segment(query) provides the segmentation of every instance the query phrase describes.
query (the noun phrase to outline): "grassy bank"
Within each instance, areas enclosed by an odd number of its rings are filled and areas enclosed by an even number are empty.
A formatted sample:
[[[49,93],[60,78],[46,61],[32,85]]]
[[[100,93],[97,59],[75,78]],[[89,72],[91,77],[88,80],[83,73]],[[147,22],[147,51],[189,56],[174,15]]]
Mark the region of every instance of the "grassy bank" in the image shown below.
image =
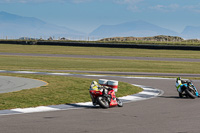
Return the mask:
[[[22,41],[25,44],[34,44],[38,42],[38,41],[43,42],[41,41],[57,42],[61,42],[84,43],[103,43],[108,44],[106,43],[124,44],[137,44],[154,45],[170,45],[175,46],[173,45],[180,46],[200,46],[200,41],[197,39],[190,39],[186,40],[182,39],[178,39],[179,37],[167,36],[162,36],[160,39],[156,38],[152,39],[152,37],[134,37],[139,39],[126,39],[132,37],[113,37],[113,39],[105,38],[100,40],[96,40],[95,42],[94,38],[88,38],[84,40],[80,41],[82,40],[33,40],[35,39],[29,40],[16,40],[12,39],[6,40],[0,40],[0,41],[5,42],[12,42],[12,44],[15,43]],[[147,39],[144,39],[145,38]]]
[[[200,46],[200,41],[191,40],[175,41],[146,41],[138,40],[136,41],[99,41],[102,43],[106,43],[104,44],[108,43],[112,43],[127,44],[138,44],[153,45],[165,45],[180,46]]]
[[[50,105],[65,104],[71,103],[84,102],[91,101],[90,98],[88,89],[92,81],[92,79],[79,78],[71,77],[55,76],[37,75],[33,75],[11,74],[0,74],[2,77],[2,75],[13,76],[30,78],[43,80],[48,82],[50,84],[47,86],[43,86],[39,88],[36,88],[15,92],[0,94],[0,110],[6,109],[19,108],[31,107],[40,106]],[[141,89],[137,87],[135,87],[127,83],[119,82],[119,88],[117,94],[118,97],[136,93],[137,93],[142,90]]]

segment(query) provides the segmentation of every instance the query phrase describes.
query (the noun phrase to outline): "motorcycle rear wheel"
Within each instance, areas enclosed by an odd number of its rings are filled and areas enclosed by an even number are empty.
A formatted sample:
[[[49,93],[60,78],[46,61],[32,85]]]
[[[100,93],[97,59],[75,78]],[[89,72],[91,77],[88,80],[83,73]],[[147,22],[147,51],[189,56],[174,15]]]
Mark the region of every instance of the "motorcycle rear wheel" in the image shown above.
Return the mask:
[[[190,98],[195,99],[196,97],[195,91],[194,90],[190,90],[188,87],[186,90],[185,88],[185,92]]]
[[[105,108],[103,109],[109,108],[109,102],[104,98],[106,97],[100,96],[96,98],[98,99],[97,100],[100,106],[100,107]]]

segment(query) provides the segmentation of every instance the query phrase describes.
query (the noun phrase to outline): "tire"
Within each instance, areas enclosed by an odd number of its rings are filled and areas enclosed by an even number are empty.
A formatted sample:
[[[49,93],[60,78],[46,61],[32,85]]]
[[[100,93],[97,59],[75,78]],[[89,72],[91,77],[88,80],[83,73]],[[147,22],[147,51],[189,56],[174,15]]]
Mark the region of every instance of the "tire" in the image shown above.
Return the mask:
[[[106,97],[100,96],[98,97],[97,98],[97,102],[99,103],[100,107],[104,108],[105,109],[109,108],[109,102],[104,98]]]
[[[187,88],[186,87],[185,92],[190,98],[195,99],[196,97],[195,91],[193,90],[189,90],[191,89]]]
[[[179,93],[179,97],[182,98],[183,98],[183,94],[179,92],[177,93]]]
[[[119,99],[117,97],[116,101],[117,99],[118,107],[123,107],[123,102]]]

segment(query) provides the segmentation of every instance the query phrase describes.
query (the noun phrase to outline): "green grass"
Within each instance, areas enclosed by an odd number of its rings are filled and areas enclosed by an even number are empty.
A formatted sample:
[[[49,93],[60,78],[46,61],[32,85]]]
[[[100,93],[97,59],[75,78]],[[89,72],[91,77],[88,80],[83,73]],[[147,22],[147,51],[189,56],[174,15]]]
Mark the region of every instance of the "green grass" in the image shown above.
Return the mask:
[[[79,78],[71,77],[57,76],[37,75],[33,75],[11,74],[0,74],[2,77],[2,75],[13,76],[31,78],[43,80],[48,82],[49,84],[46,86],[42,86],[42,87],[25,90],[20,91],[16,92],[12,92],[8,93],[0,94],[0,110],[6,109],[19,108],[33,107],[40,106],[51,105],[66,104],[71,103],[84,102],[91,101],[88,89],[92,81],[92,79]],[[143,89],[136,87],[135,87],[127,83],[119,82],[119,85],[117,95],[119,97],[137,93],[141,91]]]
[[[200,73],[200,62],[181,62],[159,61],[151,61],[129,60],[107,59],[90,59],[68,58],[46,57],[32,57],[12,56],[0,56],[0,63],[1,61],[0,68],[2,70],[26,70],[41,69],[45,71],[46,70],[80,70],[101,71],[110,71],[131,72],[149,72],[168,73]]]
[[[109,56],[125,56],[144,57],[154,57],[173,58],[192,58],[196,59],[197,57],[199,60],[200,56],[199,51],[179,50],[157,50],[143,49],[123,48],[110,48],[90,47],[80,47],[60,46],[52,46],[32,45],[23,45],[5,44],[0,44],[0,52],[15,53],[31,53],[50,54],[60,54],[79,55],[90,55]]]

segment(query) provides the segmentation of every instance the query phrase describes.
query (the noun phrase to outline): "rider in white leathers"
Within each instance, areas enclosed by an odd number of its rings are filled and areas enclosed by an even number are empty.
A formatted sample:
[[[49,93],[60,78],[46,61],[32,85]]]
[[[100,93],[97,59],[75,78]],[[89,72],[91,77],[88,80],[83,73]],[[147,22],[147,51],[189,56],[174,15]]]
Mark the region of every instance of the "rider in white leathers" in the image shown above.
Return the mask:
[[[179,76],[176,80],[176,87],[178,92],[181,93],[182,93],[181,86],[182,85],[182,81],[180,77]]]

